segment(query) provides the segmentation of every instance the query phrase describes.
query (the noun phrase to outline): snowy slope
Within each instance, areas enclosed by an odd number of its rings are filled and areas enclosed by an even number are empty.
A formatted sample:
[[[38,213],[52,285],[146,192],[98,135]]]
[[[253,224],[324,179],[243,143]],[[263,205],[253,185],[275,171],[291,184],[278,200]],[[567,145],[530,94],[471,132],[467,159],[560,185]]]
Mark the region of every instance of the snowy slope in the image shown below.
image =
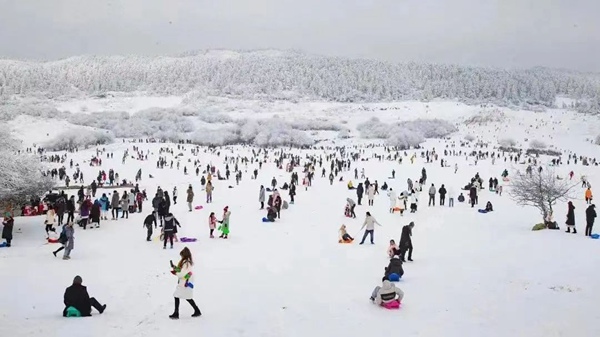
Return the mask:
[[[146,242],[142,223],[147,211],[124,220],[102,222],[102,228],[84,231],[76,227],[75,246],[70,262],[51,256],[56,246],[45,244],[42,218],[16,218],[14,248],[0,248],[0,287],[4,289],[0,311],[0,336],[158,336],[187,334],[217,336],[383,336],[396,332],[409,336],[599,336],[600,328],[595,324],[599,299],[597,288],[600,241],[583,238],[584,212],[583,190],[575,189],[576,218],[580,234],[566,234],[562,231],[531,232],[532,225],[540,221],[537,210],[516,205],[506,193],[501,197],[483,190],[479,207],[490,199],[497,211],[484,215],[458,201],[455,208],[427,207],[423,192],[417,214],[389,215],[386,194],[376,195],[374,207],[358,206],[356,221],[342,216],[346,197],[356,197],[345,185],[353,173],[343,172],[344,181],[331,184],[317,172],[317,180],[307,191],[299,187],[295,205],[282,212],[282,220],[268,225],[260,221],[266,212],[258,210],[258,187],[276,177],[280,186],[290,175],[276,168],[271,153],[256,182],[249,177],[256,165],[240,166],[245,173],[239,187],[233,181],[215,181],[214,204],[205,204],[199,180],[188,160],[200,159],[202,168],[211,162],[224,172],[224,156],[248,156],[251,148],[233,147],[220,151],[220,157],[203,151],[197,158],[190,153],[191,145],[179,152],[174,144],[162,144],[182,154],[181,169],[155,169],[160,145],[120,143],[105,146],[115,159],[103,159],[102,170],[114,169],[123,178],[132,179],[139,168],[144,172],[140,186],[152,195],[158,185],[170,192],[175,185],[182,201],[189,183],[196,192],[195,205],[203,205],[205,209],[189,213],[183,201],[171,208],[183,227],[178,235],[199,238],[197,243],[186,244],[194,253],[196,281],[195,296],[204,316],[192,320],[190,307],[182,302],[180,322],[170,321],[176,279],[169,273],[169,260],[176,260],[183,243],[177,243],[174,250],[163,250],[159,241]],[[558,110],[543,114],[505,111],[510,121],[465,127],[461,121],[478,110],[470,107],[450,110],[449,104],[429,107],[428,114],[460,124],[460,131],[449,140],[429,140],[423,147],[440,151],[469,134],[493,144],[499,137],[512,137],[526,147],[526,139],[540,139],[555,147],[596,158],[599,149],[584,140],[595,133],[593,119]],[[395,190],[404,190],[407,178],[417,179],[425,166],[430,182],[453,188],[456,193],[478,171],[483,178],[498,177],[505,167],[512,175],[526,165],[481,161],[474,167],[472,158],[448,156],[448,164],[460,166],[458,172],[419,160],[412,166],[406,157],[403,164],[372,160],[352,163],[352,168],[364,168],[371,181],[386,182]],[[372,305],[368,299],[372,290],[380,281],[387,263],[386,252],[389,239],[399,239],[402,226],[414,221],[414,262],[405,264],[405,278],[398,284],[406,293],[401,311],[389,311]],[[109,306],[106,312],[88,319],[65,319],[61,317],[63,291],[77,274],[82,276],[90,294]],[[376,245],[338,245],[337,229],[346,223],[350,234],[358,238],[365,211],[369,211],[384,225],[375,232]],[[329,115],[354,126],[377,114],[383,121],[408,120],[412,117],[389,110],[366,111],[358,105],[347,114]],[[230,240],[208,239],[208,214],[214,211],[219,218],[225,205],[232,209]],[[16,134],[27,143],[43,141],[46,134],[65,125],[30,119]],[[86,163],[96,152],[93,148],[68,156],[80,164],[88,184],[99,169]],[[593,185],[600,176],[597,168],[571,164],[556,169],[563,178],[572,169],[577,177],[587,175]],[[122,151],[135,145],[150,153],[148,162],[129,159],[121,164]],[[557,206],[556,220],[562,225],[567,206]],[[295,153],[324,155],[333,151],[289,150]],[[364,158],[383,153],[383,148],[365,149]],[[352,139],[335,143],[354,144],[376,142]],[[307,113],[291,110],[291,116]],[[395,168],[396,180],[388,179]],[[183,175],[185,165],[191,174]]]

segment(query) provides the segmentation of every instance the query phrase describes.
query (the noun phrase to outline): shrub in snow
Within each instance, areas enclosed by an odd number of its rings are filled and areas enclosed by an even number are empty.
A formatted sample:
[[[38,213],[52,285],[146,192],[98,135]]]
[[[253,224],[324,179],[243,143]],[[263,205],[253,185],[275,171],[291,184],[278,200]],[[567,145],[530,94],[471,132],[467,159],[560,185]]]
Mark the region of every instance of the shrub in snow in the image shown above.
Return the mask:
[[[225,127],[216,130],[214,129],[200,129],[194,132],[190,137],[192,143],[205,146],[220,146],[241,143],[239,132],[239,128],[235,127]]]
[[[114,136],[111,131],[99,130],[72,129],[61,133],[48,142],[44,145],[48,150],[59,151],[69,150],[77,148],[86,148],[93,146],[112,143],[114,140]]]
[[[472,135],[466,135],[464,138],[466,141],[471,142],[475,140],[476,138]]]
[[[228,115],[222,113],[210,112],[199,112],[197,115],[198,119],[207,123],[222,124],[232,123],[235,120]]]
[[[419,119],[410,121],[398,124],[402,126],[411,129],[411,130],[421,134],[425,138],[444,138],[452,133],[456,132],[458,130],[456,126],[447,121],[439,119]]]
[[[507,118],[505,113],[498,109],[495,109],[491,111],[482,111],[477,114],[467,118],[464,122],[465,125],[486,125],[491,123],[500,122],[504,122]]]
[[[422,135],[412,130],[408,129],[399,129],[394,131],[386,141],[386,145],[393,146],[403,149],[408,149],[412,147],[416,147],[426,140]]]
[[[517,143],[514,139],[510,138],[502,138],[498,140],[498,144],[502,147],[507,148],[512,148],[516,146],[517,144]]]
[[[293,120],[289,122],[292,128],[299,130],[307,131],[311,130],[322,131],[337,131],[341,130],[341,126],[337,124],[326,119],[320,118],[315,119],[299,119]]]
[[[341,139],[347,139],[351,137],[350,130],[348,129],[343,129],[339,131],[337,137]]]
[[[542,141],[538,140],[531,140],[529,143],[530,148],[533,149],[543,149],[547,148],[547,144]]]
[[[600,135],[598,135],[595,139],[595,144],[600,145]]]
[[[377,117],[373,117],[365,122],[361,123],[357,125],[357,129],[360,133],[361,138],[368,139],[385,139],[391,136],[391,125],[381,122]]]

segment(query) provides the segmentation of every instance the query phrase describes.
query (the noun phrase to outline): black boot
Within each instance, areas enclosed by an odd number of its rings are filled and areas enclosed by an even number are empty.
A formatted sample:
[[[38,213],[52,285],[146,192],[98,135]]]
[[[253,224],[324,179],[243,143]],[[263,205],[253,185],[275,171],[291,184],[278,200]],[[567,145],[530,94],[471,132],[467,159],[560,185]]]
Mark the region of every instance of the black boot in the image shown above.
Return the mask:
[[[566,233],[570,233],[570,227],[567,227]]]
[[[180,300],[179,298],[175,298],[175,309],[173,314],[168,317],[171,319],[179,319],[179,308]]]
[[[575,228],[573,230],[573,234],[577,234],[577,232]]]
[[[173,314],[168,317],[171,319],[179,319],[179,314],[178,312],[174,312]]]
[[[192,317],[197,317],[201,316],[201,312],[197,305],[196,304],[194,300],[188,300],[188,301],[194,310],[194,314],[193,312]]]

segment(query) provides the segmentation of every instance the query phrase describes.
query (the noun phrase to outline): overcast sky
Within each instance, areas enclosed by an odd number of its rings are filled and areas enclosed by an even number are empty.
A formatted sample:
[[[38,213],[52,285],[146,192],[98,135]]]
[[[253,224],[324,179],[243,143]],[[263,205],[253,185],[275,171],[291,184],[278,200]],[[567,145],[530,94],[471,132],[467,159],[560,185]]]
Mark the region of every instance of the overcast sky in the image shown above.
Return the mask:
[[[83,54],[172,54],[192,50],[218,48],[233,49],[296,49],[317,54],[375,58],[392,61],[417,61],[512,67],[546,66],[600,72],[600,0],[0,0],[0,58],[54,59]]]

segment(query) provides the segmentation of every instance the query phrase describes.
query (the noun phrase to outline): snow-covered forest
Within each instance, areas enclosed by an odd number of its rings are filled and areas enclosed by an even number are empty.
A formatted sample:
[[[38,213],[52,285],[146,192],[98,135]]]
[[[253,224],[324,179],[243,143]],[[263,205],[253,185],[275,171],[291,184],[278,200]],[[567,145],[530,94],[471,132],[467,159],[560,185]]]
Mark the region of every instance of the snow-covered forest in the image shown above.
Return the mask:
[[[180,94],[194,91],[202,95],[229,96],[250,99],[258,98],[281,99],[314,99],[343,102],[393,101],[410,99],[427,100],[437,98],[458,100],[468,103],[494,103],[500,105],[536,105],[553,106],[558,95],[580,99],[597,100],[600,96],[600,75],[541,68],[514,70],[414,63],[397,64],[365,59],[353,59],[310,55],[297,52],[259,51],[244,52],[208,51],[172,57],[115,56],[109,57],[84,56],[49,62],[27,62],[7,60],[0,61],[0,98],[16,95],[50,98],[101,95],[107,92],[130,92],[141,91],[154,94]]]

